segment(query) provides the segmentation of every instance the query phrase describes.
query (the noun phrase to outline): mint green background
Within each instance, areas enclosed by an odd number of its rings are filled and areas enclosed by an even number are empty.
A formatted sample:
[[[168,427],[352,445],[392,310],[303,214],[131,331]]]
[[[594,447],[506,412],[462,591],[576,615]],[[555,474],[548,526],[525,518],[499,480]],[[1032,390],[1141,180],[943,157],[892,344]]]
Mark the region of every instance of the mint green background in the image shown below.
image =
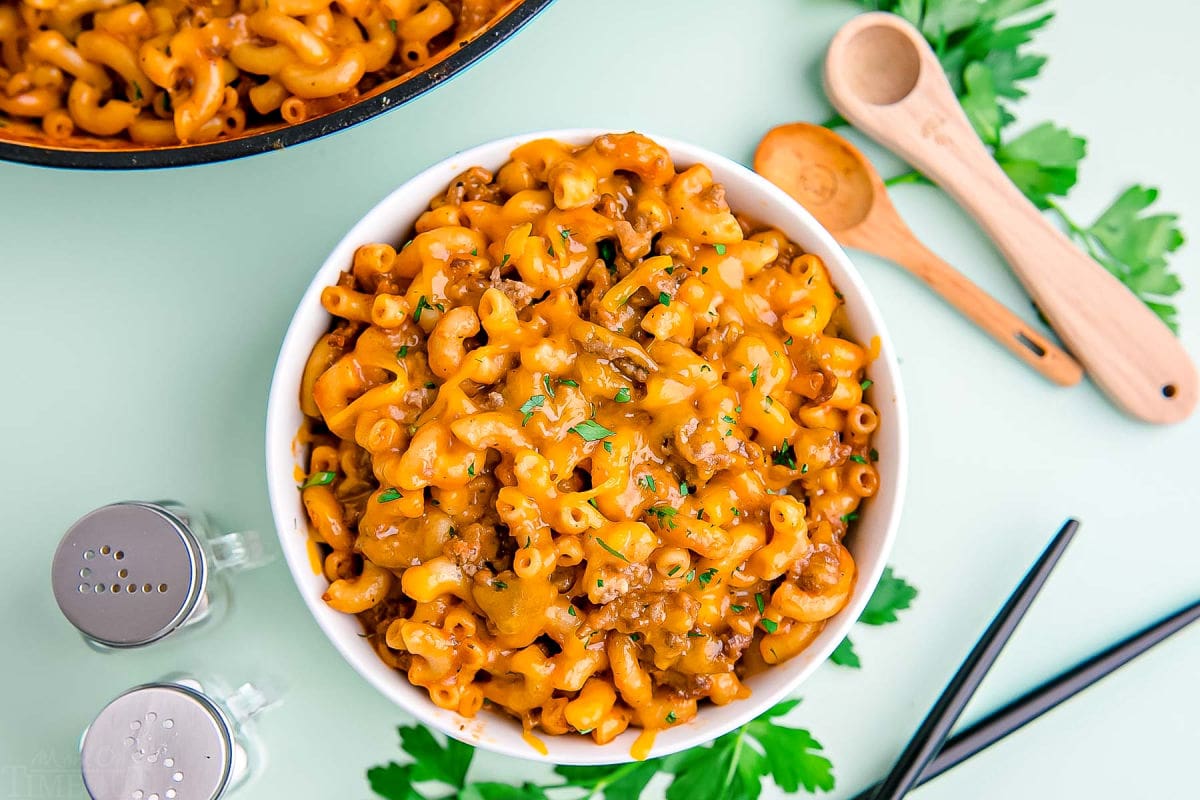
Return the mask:
[[[206,509],[228,529],[271,530],[262,452],[265,400],[276,352],[297,299],[334,242],[379,198],[425,166],[461,148],[514,132],[575,125],[643,129],[693,141],[747,163],[760,136],[774,123],[827,117],[816,66],[825,41],[856,9],[845,0],[607,0],[561,0],[504,48],[453,83],[380,119],[328,139],[248,160],[173,171],[105,175],[0,165],[0,309],[6,362],[0,376],[1,628],[6,644],[0,666],[0,798],[81,797],[74,750],[79,733],[104,702],[130,685],[179,669],[215,671],[232,682],[274,676],[289,684],[285,704],[260,720],[270,763],[243,796],[259,798],[366,797],[365,768],[396,755],[394,727],[407,718],[350,671],[308,616],[281,561],[242,579],[233,616],[219,629],[133,653],[103,656],[88,650],[58,613],[47,585],[49,560],[62,530],[89,508],[118,499],[174,497]],[[967,713],[976,717],[1110,642],[1196,598],[1200,580],[1200,417],[1171,428],[1146,427],[1121,416],[1089,385],[1056,389],[1017,362],[901,272],[872,257],[854,255],[892,330],[911,404],[912,480],[893,564],[923,592],[901,625],[856,632],[862,672],[827,666],[802,689],[806,701],[793,716],[827,745],[843,798],[885,770],[978,633],[1058,524],[1070,513],[1084,520],[1083,532]],[[1166,205],[1194,227],[1200,219],[1200,174],[1196,160],[1197,13],[1187,0],[1059,0],[1059,18],[1039,42],[1052,63],[1019,108],[1020,126],[1051,118],[1089,136],[1090,154],[1069,208],[1087,220],[1131,181],[1161,185]],[[1023,732],[913,795],[922,798],[1195,798],[1200,630],[1193,629]],[[1024,316],[1032,317],[1027,299],[972,222],[935,189],[905,186],[893,193],[900,210],[928,244]],[[1187,347],[1200,354],[1200,295],[1194,289],[1179,297]],[[484,754],[477,767],[490,776],[529,776],[530,766]],[[1175,258],[1186,280],[1197,281],[1193,246]],[[897,164],[871,147],[886,173]]]

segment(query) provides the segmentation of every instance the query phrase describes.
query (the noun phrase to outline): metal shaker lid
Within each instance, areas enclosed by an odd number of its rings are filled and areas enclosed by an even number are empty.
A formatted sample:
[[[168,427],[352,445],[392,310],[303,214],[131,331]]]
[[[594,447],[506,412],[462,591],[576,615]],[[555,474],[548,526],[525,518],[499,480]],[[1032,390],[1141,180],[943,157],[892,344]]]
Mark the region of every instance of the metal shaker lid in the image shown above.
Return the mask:
[[[164,637],[184,622],[203,596],[206,578],[205,556],[197,539],[185,523],[162,506],[126,502],[102,507],[84,516],[67,531],[54,556],[51,579],[55,598],[64,615],[87,637],[111,647],[132,647],[147,644]]]
[[[81,747],[82,778],[92,800],[217,800],[229,783],[234,757],[233,735],[226,718],[205,695],[178,684],[160,683],[133,688],[107,705],[85,732]]]

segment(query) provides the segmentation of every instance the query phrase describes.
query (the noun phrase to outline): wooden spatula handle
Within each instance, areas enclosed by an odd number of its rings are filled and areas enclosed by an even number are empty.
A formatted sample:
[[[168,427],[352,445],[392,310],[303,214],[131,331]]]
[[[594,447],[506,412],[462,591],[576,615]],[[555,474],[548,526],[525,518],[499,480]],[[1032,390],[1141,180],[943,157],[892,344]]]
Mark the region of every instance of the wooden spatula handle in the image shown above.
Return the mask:
[[[1192,413],[1199,391],[1196,371],[1182,345],[1161,320],[1115,278],[1078,249],[1025,198],[993,160],[964,115],[936,57],[919,32],[902,18],[884,12],[857,16],[835,36],[825,62],[825,85],[832,104],[855,126],[902,157],[941,186],[979,222],[1071,352],[1081,361],[1096,384],[1119,406],[1135,417],[1154,423],[1178,422]]]
[[[972,321],[1021,360],[1058,385],[1069,386],[1079,383],[1083,375],[1083,369],[1077,361],[965,276],[908,234],[892,237],[892,244],[882,246],[878,240],[865,247],[904,266],[968,319]]]

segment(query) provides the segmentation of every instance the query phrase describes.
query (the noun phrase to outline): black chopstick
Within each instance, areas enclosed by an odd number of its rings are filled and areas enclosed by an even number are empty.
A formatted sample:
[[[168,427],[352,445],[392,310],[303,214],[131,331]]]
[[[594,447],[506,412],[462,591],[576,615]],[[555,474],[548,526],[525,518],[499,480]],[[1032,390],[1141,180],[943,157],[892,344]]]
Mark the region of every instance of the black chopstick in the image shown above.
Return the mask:
[[[1079,522],[1070,518],[1062,527],[995,617],[929,712],[889,774],[872,797],[876,800],[899,800],[914,786],[928,764],[940,750],[961,713],[1025,614],[1075,534]]]
[[[1200,618],[1199,600],[1080,663],[1006,705],[948,740],[943,748],[921,773],[916,786],[922,785],[1001,740],[1082,691]],[[854,796],[853,800],[871,800],[881,784],[876,784]]]

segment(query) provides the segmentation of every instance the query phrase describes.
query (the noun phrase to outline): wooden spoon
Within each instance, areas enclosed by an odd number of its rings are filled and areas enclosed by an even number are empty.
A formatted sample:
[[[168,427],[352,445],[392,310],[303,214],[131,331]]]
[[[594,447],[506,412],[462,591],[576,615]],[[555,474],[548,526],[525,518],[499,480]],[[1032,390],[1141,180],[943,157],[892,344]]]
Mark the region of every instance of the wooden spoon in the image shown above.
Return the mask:
[[[816,217],[842,244],[884,257],[908,270],[1022,360],[1059,385],[1074,385],[1083,378],[1081,365],[996,300],[921,244],[898,214],[876,169],[848,140],[821,126],[796,122],[774,128],[761,141],[755,153],[754,169],[790,194]]]
[[[1196,370],[1179,341],[1163,323],[1113,276],[1079,250],[1035,208],[997,165],[966,119],[936,56],[918,30],[898,16],[877,11],[855,17],[835,35],[826,57],[824,75],[827,95],[839,112],[859,129],[898,154],[948,192],[984,228],[1073,355],[1081,361],[1098,387],[1126,412],[1147,422],[1168,423],[1185,419],[1195,407],[1200,392]]]

